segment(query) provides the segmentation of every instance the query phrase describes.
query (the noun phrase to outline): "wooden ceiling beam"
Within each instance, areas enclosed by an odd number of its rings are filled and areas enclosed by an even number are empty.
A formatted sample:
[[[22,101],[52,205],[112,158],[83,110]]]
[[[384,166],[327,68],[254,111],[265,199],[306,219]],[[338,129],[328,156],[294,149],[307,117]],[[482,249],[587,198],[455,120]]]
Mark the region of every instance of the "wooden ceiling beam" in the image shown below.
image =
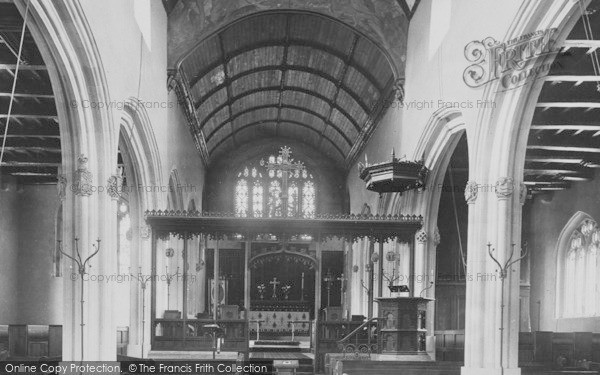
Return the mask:
[[[587,48],[588,50],[586,53],[590,54],[591,53],[600,47],[600,40],[588,40],[585,39],[581,40],[565,40],[563,43],[563,51],[566,51],[572,48]]]
[[[60,135],[55,135],[35,134],[9,134],[5,137],[8,138],[29,138],[50,139],[60,139]],[[0,139],[4,138],[3,134],[0,134]]]
[[[536,106],[538,108],[542,108],[546,109],[551,108],[579,108],[596,109],[600,109],[600,102],[538,102]]]
[[[61,149],[60,148],[48,147],[40,147],[32,146],[34,147],[20,146],[8,146],[6,147],[5,148],[5,152],[23,152],[46,153],[61,153]]]
[[[545,81],[550,82],[576,82],[578,86],[578,84],[585,82],[600,82],[600,75],[551,75],[545,77]]]
[[[18,113],[14,113],[9,116],[16,118],[27,119],[39,119],[54,120],[58,121],[58,116],[56,115],[42,114],[30,114]],[[0,119],[6,119],[8,118],[8,114],[0,114]]]
[[[569,169],[547,168],[534,168],[526,166],[524,170],[524,175],[531,175],[535,176],[540,175],[555,175],[559,176],[574,175],[585,175],[587,172],[581,169],[577,170]]]
[[[527,150],[537,150],[560,151],[568,151],[590,153],[600,153],[600,147],[588,147],[576,145],[550,145],[539,144],[535,145],[527,145]]]
[[[48,69],[46,65],[37,65],[19,64],[19,70],[22,71],[44,71]],[[12,70],[16,70],[17,66],[16,64],[0,64],[0,69],[4,69],[12,71]]]
[[[52,94],[46,94],[38,93],[40,94],[32,93],[16,92],[14,96],[18,98],[22,98],[43,99],[54,99],[54,95]],[[10,97],[12,93],[8,92],[0,92],[0,97]]]
[[[530,129],[533,130],[562,130],[562,131],[566,130],[589,131],[600,131],[600,125],[573,124],[534,124],[536,125],[531,125]]]
[[[14,161],[3,161],[1,164],[2,167],[57,167],[61,166],[61,163],[55,162],[46,162],[42,161],[38,162],[34,162]]]

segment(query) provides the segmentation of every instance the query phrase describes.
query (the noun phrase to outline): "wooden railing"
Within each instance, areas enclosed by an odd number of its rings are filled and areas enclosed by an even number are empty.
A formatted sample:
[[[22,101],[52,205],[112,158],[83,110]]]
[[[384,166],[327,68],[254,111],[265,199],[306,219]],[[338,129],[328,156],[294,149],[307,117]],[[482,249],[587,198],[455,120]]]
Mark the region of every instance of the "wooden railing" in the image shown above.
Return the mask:
[[[338,341],[338,345],[345,358],[351,357],[358,358],[370,358],[371,353],[379,353],[378,339],[380,327],[379,324],[380,318],[371,318],[363,323],[342,339]]]
[[[313,321],[309,320],[294,320],[296,321],[289,321],[291,338],[292,342],[295,338],[304,336],[304,337],[308,336],[312,349],[313,333]],[[268,329],[263,329],[261,325],[267,321],[264,320],[249,320],[248,323],[249,332],[249,336],[254,336],[255,341],[259,341],[261,337],[261,332],[269,332]],[[278,333],[283,336],[288,332],[282,331]]]
[[[189,319],[185,320],[179,319],[155,319],[153,324],[154,340],[152,344],[152,350],[187,350],[212,351],[214,344],[213,340],[205,326],[216,323],[223,331],[223,340],[220,351],[242,352],[246,353],[248,350],[248,322],[245,320],[219,320],[215,321],[210,319]]]
[[[317,328],[317,349],[315,357],[316,367],[319,371],[324,369],[324,358],[327,353],[341,353],[339,342],[363,324],[363,321],[320,321]]]

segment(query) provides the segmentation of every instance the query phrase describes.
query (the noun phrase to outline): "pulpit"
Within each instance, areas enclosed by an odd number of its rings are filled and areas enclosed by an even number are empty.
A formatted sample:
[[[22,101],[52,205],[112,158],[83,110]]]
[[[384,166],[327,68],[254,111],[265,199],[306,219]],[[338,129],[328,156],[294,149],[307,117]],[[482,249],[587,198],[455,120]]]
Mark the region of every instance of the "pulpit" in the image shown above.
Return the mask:
[[[425,343],[427,334],[426,323],[426,316],[427,304],[433,299],[417,297],[397,297],[395,298],[378,298],[376,299],[379,304],[379,325],[380,329],[378,337],[378,345],[382,354],[427,356]]]

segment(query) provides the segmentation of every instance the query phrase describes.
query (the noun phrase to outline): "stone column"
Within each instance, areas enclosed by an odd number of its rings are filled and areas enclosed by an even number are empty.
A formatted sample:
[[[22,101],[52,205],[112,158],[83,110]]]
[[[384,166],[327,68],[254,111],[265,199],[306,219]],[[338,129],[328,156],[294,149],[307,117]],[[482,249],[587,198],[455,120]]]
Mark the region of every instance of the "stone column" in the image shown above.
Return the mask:
[[[469,209],[466,297],[465,340],[465,362],[461,372],[464,375],[520,375],[518,365],[519,291],[519,263],[513,264],[503,284],[500,275],[500,269],[488,253],[487,244],[491,242],[494,257],[503,265],[509,260],[513,241],[518,241],[513,237],[514,193],[514,182],[512,178],[504,177],[497,179],[494,188],[479,195],[480,186],[471,180],[467,185],[465,196]],[[514,260],[520,256],[520,246],[515,246]]]

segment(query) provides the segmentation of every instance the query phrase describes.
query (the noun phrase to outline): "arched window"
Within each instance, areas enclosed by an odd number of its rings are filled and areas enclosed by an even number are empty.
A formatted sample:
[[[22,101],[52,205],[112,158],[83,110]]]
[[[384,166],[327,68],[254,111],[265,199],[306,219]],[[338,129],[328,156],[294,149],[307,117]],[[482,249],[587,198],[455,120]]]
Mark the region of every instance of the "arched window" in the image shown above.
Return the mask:
[[[279,156],[270,155],[255,165],[247,165],[239,172],[235,183],[234,204],[234,213],[240,217],[314,217],[316,210],[316,188],[313,174],[308,171],[301,162],[296,162],[289,157],[291,153],[290,149],[283,146]]]
[[[600,231],[596,222],[590,219],[586,219],[571,233],[562,256],[563,270],[561,283],[562,289],[562,317],[568,318],[575,317],[588,317],[600,315],[600,305],[596,302],[599,296],[597,285],[598,279],[597,274],[600,270],[598,262],[598,249],[600,245]]]

